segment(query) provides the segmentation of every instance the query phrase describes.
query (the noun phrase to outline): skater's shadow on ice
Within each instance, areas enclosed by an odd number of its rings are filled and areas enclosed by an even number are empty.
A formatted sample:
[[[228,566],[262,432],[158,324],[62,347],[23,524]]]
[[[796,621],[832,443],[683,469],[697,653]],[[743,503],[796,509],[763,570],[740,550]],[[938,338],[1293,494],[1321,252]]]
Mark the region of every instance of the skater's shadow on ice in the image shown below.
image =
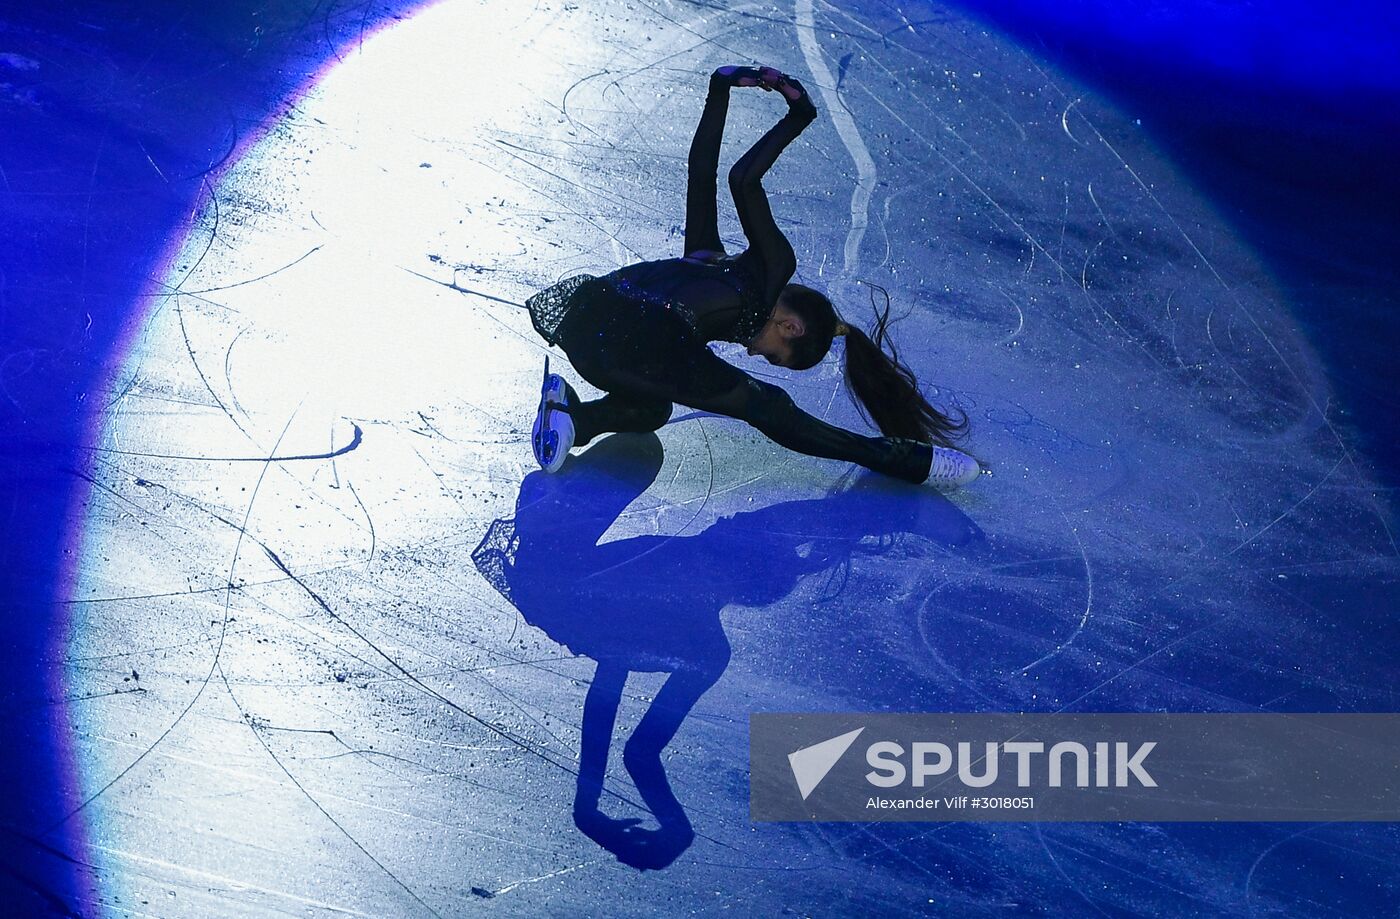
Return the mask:
[[[786,597],[804,575],[834,568],[858,549],[877,552],[896,532],[914,532],[942,543],[961,544],[979,535],[976,526],[943,498],[871,474],[858,479],[853,487],[827,498],[786,502],[724,518],[693,536],[645,535],[596,544],[621,513],[655,481],[664,457],[656,435],[612,435],[569,462],[560,474],[531,473],[522,483],[513,518],[494,521],[472,557],[480,571],[529,621],[556,641],[598,663],[585,700],[574,820],[580,829],[624,863],[639,868],[664,868],[689,846],[694,836],[688,816],[671,789],[660,755],[701,696],[719,679],[730,661],[730,646],[721,622],[720,611],[730,604],[764,606]],[[631,671],[670,673],[623,748],[623,764],[658,825],[655,830],[605,816],[599,806],[619,703]]]

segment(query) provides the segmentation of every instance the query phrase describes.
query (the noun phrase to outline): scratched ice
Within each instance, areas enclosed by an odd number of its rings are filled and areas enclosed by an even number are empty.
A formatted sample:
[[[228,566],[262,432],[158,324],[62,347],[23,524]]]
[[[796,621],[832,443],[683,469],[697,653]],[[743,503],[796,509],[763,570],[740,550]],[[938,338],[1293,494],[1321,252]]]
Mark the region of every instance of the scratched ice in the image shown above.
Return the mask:
[[[1312,915],[1300,888],[1341,905],[1397,855],[1397,835],[1385,828],[1140,826],[753,826],[747,818],[746,714],[763,710],[1394,710],[1393,665],[1333,613],[1396,572],[1393,536],[1344,435],[1333,426],[1327,383],[1264,270],[1124,114],[1008,42],[950,14],[859,13],[801,0],[777,13],[674,3],[533,11],[528,4],[440,5],[364,42],[215,183],[149,298],[108,406],[75,601],[70,667],[84,755],[83,778],[104,900],[150,899],[185,915],[331,910],[373,915],[458,914],[485,899],[513,914],[732,910],[752,914],[951,909],[960,915],[1124,909],[1155,913]],[[655,438],[605,440],[548,481],[533,472],[527,433],[545,350],[514,303],[561,276],[679,252],[686,148],[712,67],[751,59],[776,62],[813,88],[822,117],[784,156],[765,183],[799,256],[799,280],[831,290],[848,318],[865,317],[872,282],[891,291],[904,353],[936,399],[970,413],[974,447],[996,474],[950,499],[785,452],[737,423],[680,410]],[[832,363],[780,379],[804,406],[842,425],[861,426]],[[681,724],[666,752],[622,749],[669,673]],[[781,114],[776,95],[734,92],[726,162]],[[618,718],[602,799],[573,819],[580,758],[599,754],[614,700]],[[610,675],[589,747],[581,723],[596,660]],[[1337,853],[1350,850],[1356,886],[1336,879]]]

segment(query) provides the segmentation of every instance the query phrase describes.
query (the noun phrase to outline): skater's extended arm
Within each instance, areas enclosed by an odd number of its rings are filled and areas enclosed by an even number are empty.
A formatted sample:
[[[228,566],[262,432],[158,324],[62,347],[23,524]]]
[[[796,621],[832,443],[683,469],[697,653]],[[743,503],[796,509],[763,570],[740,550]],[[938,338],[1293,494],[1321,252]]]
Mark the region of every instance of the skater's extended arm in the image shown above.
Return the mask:
[[[660,385],[638,381],[635,389],[652,397],[743,420],[780,445],[803,454],[859,463],[869,469],[919,483],[928,476],[931,462],[931,447],[913,440],[866,436],[834,426],[801,409],[786,391],[778,386],[755,379],[706,349],[688,368],[684,384]]]
[[[774,220],[762,182],[763,177],[785,148],[815,119],[817,112],[804,88],[795,80],[784,77],[782,86],[789,105],[789,112],[739,159],[729,173],[729,184],[742,227],[751,247],[742,257],[751,261],[757,277],[762,278],[768,302],[773,302],[796,269],[796,259],[792,247]],[[788,92],[796,92],[795,98],[788,96]]]

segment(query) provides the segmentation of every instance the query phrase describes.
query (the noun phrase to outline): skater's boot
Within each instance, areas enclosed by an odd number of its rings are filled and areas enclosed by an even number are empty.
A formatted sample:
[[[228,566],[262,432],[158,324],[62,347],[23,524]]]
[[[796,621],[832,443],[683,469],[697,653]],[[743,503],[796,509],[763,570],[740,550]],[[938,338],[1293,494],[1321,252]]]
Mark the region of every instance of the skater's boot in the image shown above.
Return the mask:
[[[549,358],[546,357],[541,396],[532,432],[532,446],[535,457],[542,470],[551,473],[558,471],[566,460],[575,440],[574,425],[569,413],[570,408],[577,403],[577,395],[561,376],[549,372]]]
[[[977,479],[981,469],[976,459],[956,449],[934,446],[931,468],[926,483],[942,490],[951,490],[967,484]]]

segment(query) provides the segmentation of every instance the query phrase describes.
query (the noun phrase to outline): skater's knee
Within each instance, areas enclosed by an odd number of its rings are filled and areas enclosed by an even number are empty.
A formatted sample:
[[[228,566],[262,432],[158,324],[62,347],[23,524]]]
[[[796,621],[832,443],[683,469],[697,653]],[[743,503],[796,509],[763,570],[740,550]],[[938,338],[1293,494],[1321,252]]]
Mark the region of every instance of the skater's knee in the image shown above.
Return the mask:
[[[635,408],[633,413],[636,421],[636,431],[641,433],[657,431],[669,421],[671,415],[672,407],[669,402],[657,402],[640,405]]]
[[[660,429],[670,418],[672,406],[668,400],[640,398],[629,395],[610,394],[596,403],[598,424],[603,430],[633,433],[649,433]]]

